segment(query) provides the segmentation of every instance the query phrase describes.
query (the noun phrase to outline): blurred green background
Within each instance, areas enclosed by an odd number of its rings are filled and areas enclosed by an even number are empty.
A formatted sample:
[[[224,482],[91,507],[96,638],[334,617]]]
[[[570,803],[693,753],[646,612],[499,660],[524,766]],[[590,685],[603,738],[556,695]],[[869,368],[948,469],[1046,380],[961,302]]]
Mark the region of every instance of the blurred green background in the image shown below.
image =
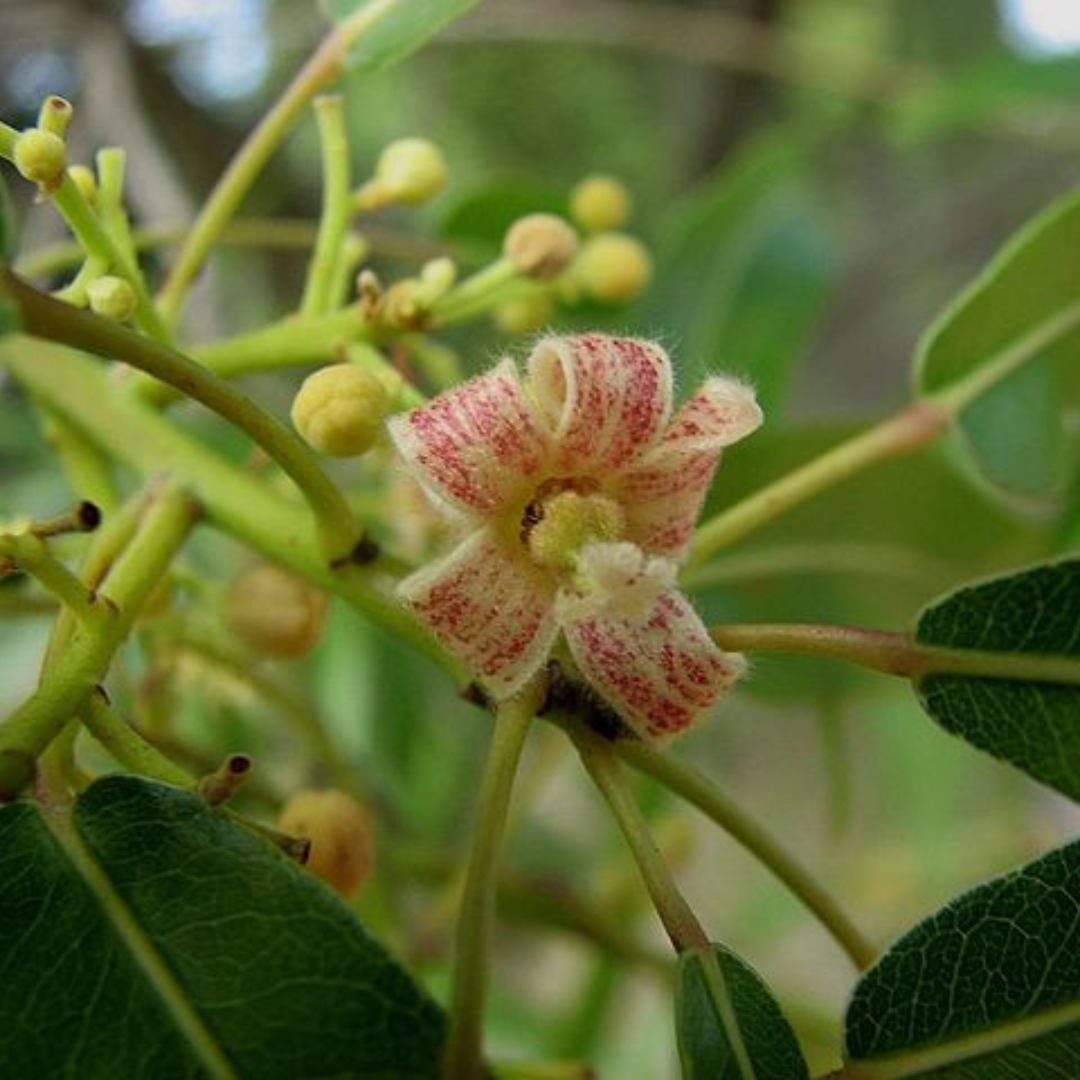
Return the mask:
[[[713,505],[723,505],[906,399],[910,356],[920,332],[1010,233],[1080,174],[1080,18],[1064,0],[745,0],[726,3],[604,0],[490,0],[397,69],[346,80],[355,172],[361,177],[388,140],[414,134],[437,140],[451,164],[451,184],[428,208],[383,217],[377,267],[391,279],[442,246],[482,262],[512,215],[530,207],[562,209],[571,184],[594,170],[621,176],[636,198],[632,228],[654,252],[654,287],[631,308],[571,312],[556,322],[658,336],[677,356],[685,391],[707,370],[730,369],[756,382],[771,422],[721,466]],[[747,686],[679,746],[814,865],[875,940],[885,940],[962,889],[1076,831],[1077,813],[1061,799],[937,731],[905,687],[820,664],[763,658]],[[75,102],[74,157],[113,143],[129,149],[131,212],[143,225],[186,221],[244,135],[326,30],[315,4],[261,0],[131,0],[127,2],[0,2],[0,115],[13,124],[31,124],[43,94],[60,93]],[[325,772],[297,750],[282,694],[309,700],[377,802],[386,861],[363,912],[438,987],[445,971],[447,875],[461,855],[487,724],[430,670],[338,606],[323,644],[304,664],[266,667],[279,699],[194,653],[175,666],[178,735],[205,758],[236,748],[254,751],[274,795]],[[962,477],[948,447],[855,480],[742,545],[696,594],[710,618],[849,622],[903,630],[921,604],[954,584],[1068,547],[1071,493],[1054,480],[1003,503]],[[537,781],[509,855],[520,888],[501,938],[494,1009],[497,1051],[595,1056],[602,1077],[673,1076],[671,1021],[663,980],[646,961],[612,973],[578,937],[546,926],[569,895],[603,906],[633,885],[633,874],[592,794],[556,740],[540,736],[532,750]],[[677,853],[686,891],[710,930],[752,962],[775,987],[819,1070],[836,1061],[838,1014],[854,976],[828,939],[762,869],[667,798],[645,787],[659,830]],[[294,305],[307,254],[227,249],[200,288],[188,331],[198,340],[254,326]],[[24,399],[0,382],[0,516],[50,512],[70,499]],[[310,120],[291,138],[244,207],[250,215],[313,219],[319,211],[318,152]],[[0,613],[0,702],[8,708],[32,687],[48,620]],[[203,537],[189,565],[211,585],[185,594],[183,611],[212,623],[214,592],[244,560],[234,544]],[[528,345],[484,325],[446,335],[471,370]],[[15,183],[24,253],[62,238],[54,217]],[[295,378],[256,380],[253,390],[283,412]],[[634,903],[627,918],[654,954],[662,951],[649,911]],[[234,454],[237,440],[192,410],[183,421]],[[129,656],[133,703],[148,660]]]

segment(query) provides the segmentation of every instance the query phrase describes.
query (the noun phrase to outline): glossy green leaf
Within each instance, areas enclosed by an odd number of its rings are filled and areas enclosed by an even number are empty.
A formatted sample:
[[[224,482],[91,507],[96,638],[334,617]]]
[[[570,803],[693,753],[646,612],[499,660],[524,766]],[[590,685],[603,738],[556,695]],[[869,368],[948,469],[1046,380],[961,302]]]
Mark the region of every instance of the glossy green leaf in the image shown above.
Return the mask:
[[[643,324],[673,328],[682,384],[692,386],[720,366],[752,379],[767,413],[771,416],[785,396],[794,366],[831,293],[836,271],[826,233],[805,181],[807,150],[801,139],[786,130],[757,140],[701,189],[671,210],[657,243],[655,280],[643,304]]]
[[[1025,658],[1062,660],[1055,681],[1038,681],[1036,668],[1028,677],[995,678],[947,673],[926,675],[915,684],[922,705],[943,727],[1076,799],[1080,799],[1080,560],[1071,560],[1038,566],[1017,573],[960,589],[925,609],[918,620],[915,637],[919,643],[1000,656],[1003,664]]]
[[[326,888],[262,839],[186,792],[129,777],[113,777],[95,783],[78,800],[70,822],[52,821],[28,803],[0,809],[0,1026],[4,1032],[4,1073],[21,1077],[76,1076],[86,1080],[126,1077],[256,1077],[427,1078],[435,1075],[443,1025],[439,1011]]]
[[[1070,1080],[1080,1075],[1080,843],[1072,843],[1015,872],[981,886],[960,897],[902,937],[858,983],[846,1016],[846,1055],[850,1062],[841,1076],[850,1080],[895,1080],[922,1077],[946,1080]]]
[[[986,270],[932,325],[918,346],[915,367],[918,392],[924,395],[948,394],[963,385],[986,384],[960,413],[959,424],[963,443],[982,476],[1001,489],[1029,498],[1046,499],[1061,493],[1078,464],[1077,439],[1068,418],[1078,401],[1076,381],[1069,373],[1080,361],[1080,291],[1077,287],[1077,251],[1080,247],[1080,193],[1074,191],[1034,219],[1006,245]]]
[[[809,1073],[793,1032],[768,988],[756,973],[730,951],[715,944],[713,949],[724,978],[747,1055],[757,1080],[807,1080]],[[702,957],[692,949],[680,955],[676,996],[676,1022],[683,1077],[687,1080],[752,1080],[740,1067],[710,989]]]
[[[378,70],[397,63],[419,48],[448,24],[474,6],[479,0],[323,0],[323,6],[330,18],[339,23],[353,16],[369,15],[370,22],[349,50],[349,66],[354,69]]]

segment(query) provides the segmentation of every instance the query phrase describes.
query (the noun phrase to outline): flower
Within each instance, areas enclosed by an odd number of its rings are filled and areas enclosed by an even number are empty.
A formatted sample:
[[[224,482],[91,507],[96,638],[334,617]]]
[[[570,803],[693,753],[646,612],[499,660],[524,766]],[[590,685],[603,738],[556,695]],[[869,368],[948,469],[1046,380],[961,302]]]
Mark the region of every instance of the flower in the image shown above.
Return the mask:
[[[583,678],[643,737],[661,738],[681,731],[712,705],[746,668],[741,655],[721,653],[676,583],[676,573],[723,448],[755,430],[762,416],[751,389],[730,377],[711,377],[673,416],[671,360],[658,345],[640,340],[590,335],[542,338],[529,358],[524,378],[510,359],[411,412],[390,419],[390,433],[409,468],[438,505],[465,526],[466,536],[449,554],[402,580],[398,593],[450,651],[463,660],[495,699],[512,696],[537,672],[562,635]]]

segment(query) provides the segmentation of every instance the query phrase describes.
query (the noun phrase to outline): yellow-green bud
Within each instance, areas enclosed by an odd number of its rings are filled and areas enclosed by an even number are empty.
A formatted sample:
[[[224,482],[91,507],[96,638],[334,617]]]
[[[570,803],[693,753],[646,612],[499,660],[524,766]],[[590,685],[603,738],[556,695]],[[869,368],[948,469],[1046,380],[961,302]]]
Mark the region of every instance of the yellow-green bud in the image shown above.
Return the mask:
[[[577,250],[578,239],[575,230],[563,219],[555,215],[538,213],[526,216],[516,221],[509,229],[504,239],[503,254],[521,275],[539,280],[546,280],[557,276],[569,265]]]
[[[617,229],[626,223],[630,216],[632,205],[630,193],[620,181],[608,175],[593,174],[580,181],[571,191],[570,200],[571,216],[584,231],[592,233]]]
[[[307,838],[311,844],[306,867],[347,899],[355,896],[370,873],[374,857],[373,832],[367,810],[355,799],[342,791],[330,789],[322,791],[309,790],[298,792],[291,797],[282,810],[276,826],[283,833]]]
[[[112,275],[104,275],[91,281],[86,288],[87,301],[91,310],[101,316],[119,322],[123,322],[130,318],[136,308],[136,296],[133,288],[125,279]]]
[[[596,235],[585,242],[574,266],[574,278],[586,295],[603,303],[615,304],[628,302],[636,298],[649,284],[652,274],[652,261],[647,249],[637,238],[622,233],[610,232]]]
[[[326,594],[305,580],[273,564],[261,563],[244,570],[230,585],[225,599],[224,619],[231,631],[242,641],[256,651],[278,658],[296,658],[308,652],[318,642],[325,620],[328,603]]]
[[[377,163],[375,174],[375,179],[391,201],[407,205],[416,205],[427,201],[443,187],[447,174],[447,167],[441,149],[426,139],[408,138],[393,142],[384,149]]]
[[[68,174],[86,201],[92,204],[96,202],[98,194],[98,187],[96,177],[92,169],[85,165],[78,164],[70,166]]]
[[[66,144],[58,134],[38,128],[30,128],[19,134],[14,143],[13,162],[23,177],[46,188],[54,187],[61,180],[66,164]]]
[[[344,457],[359,455],[371,448],[381,433],[383,424],[392,404],[388,389],[380,379],[352,364],[342,363],[322,368],[306,378],[293,401],[291,416],[295,428],[311,446],[325,454]]]
[[[425,294],[432,303],[440,299],[455,285],[457,277],[457,267],[451,258],[445,256],[430,260],[422,266],[419,277],[424,286]]]
[[[537,292],[506,301],[498,306],[493,313],[493,320],[500,329],[510,334],[520,334],[532,332],[544,326],[550,321],[553,314],[554,306],[550,297],[546,292],[538,290]]]

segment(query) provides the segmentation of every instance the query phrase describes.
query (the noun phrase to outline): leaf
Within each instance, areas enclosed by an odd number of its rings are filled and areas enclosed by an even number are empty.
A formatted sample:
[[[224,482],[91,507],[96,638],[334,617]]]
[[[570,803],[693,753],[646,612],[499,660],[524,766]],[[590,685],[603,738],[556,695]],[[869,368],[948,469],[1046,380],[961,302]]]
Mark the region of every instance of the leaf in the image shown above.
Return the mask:
[[[944,728],[1075,799],[1080,797],[1080,664],[1076,662],[1073,680],[1039,681],[1037,667],[1027,677],[995,678],[950,673],[930,674],[917,679],[915,687],[924,708]],[[1002,666],[1022,658],[1080,660],[1080,559],[1038,566],[958,590],[924,609],[918,620],[914,639],[920,644],[998,655]],[[1063,675],[1071,670],[1066,662]]]
[[[127,776],[95,782],[77,801],[70,823],[49,820],[31,804],[17,803],[0,810],[0,1021],[4,1034],[5,1074],[13,1076],[152,1077],[244,1077],[427,1078],[436,1075],[443,1020],[437,1009],[327,889],[262,839],[186,792]]]
[[[1078,457],[1076,433],[1070,428],[1069,411],[1079,401],[1076,380],[1069,375],[1080,359],[1080,298],[1076,254],[1080,247],[1080,191],[1074,191],[1037,216],[1009,241],[979,278],[944,312],[921,339],[915,356],[915,376],[918,392],[924,396],[945,395],[965,387],[977,387],[978,393],[963,392],[966,403],[958,418],[965,449],[981,475],[1004,492],[1044,501],[1059,495],[1077,469]]]
[[[955,900],[902,937],[857,984],[846,1016],[846,1054],[850,1064],[841,1075],[852,1080],[892,1080],[930,1076],[935,1080],[1068,1080],[1080,1074],[1080,843],[1074,843],[1049,854],[1019,870],[978,887]]]
[[[377,70],[388,67],[404,59],[456,18],[466,13],[479,0],[323,0],[323,7],[333,21],[340,23],[353,17],[367,15],[371,20],[349,49],[348,64],[354,70]]]
[[[786,394],[794,363],[822,313],[835,279],[832,251],[805,182],[807,150],[804,140],[784,129],[756,139],[736,160],[669,214],[656,248],[657,274],[644,303],[643,324],[675,328],[675,353],[685,361],[679,376],[686,386],[693,386],[719,365],[753,380],[767,413],[772,415]]]
[[[748,1057],[758,1080],[807,1080],[809,1073],[793,1032],[767,987],[757,974],[734,954],[722,946],[713,944],[712,948],[726,983]],[[742,1080],[743,1076],[709,988],[702,956],[694,949],[680,954],[676,995],[676,1022],[683,1077],[687,1080]]]

